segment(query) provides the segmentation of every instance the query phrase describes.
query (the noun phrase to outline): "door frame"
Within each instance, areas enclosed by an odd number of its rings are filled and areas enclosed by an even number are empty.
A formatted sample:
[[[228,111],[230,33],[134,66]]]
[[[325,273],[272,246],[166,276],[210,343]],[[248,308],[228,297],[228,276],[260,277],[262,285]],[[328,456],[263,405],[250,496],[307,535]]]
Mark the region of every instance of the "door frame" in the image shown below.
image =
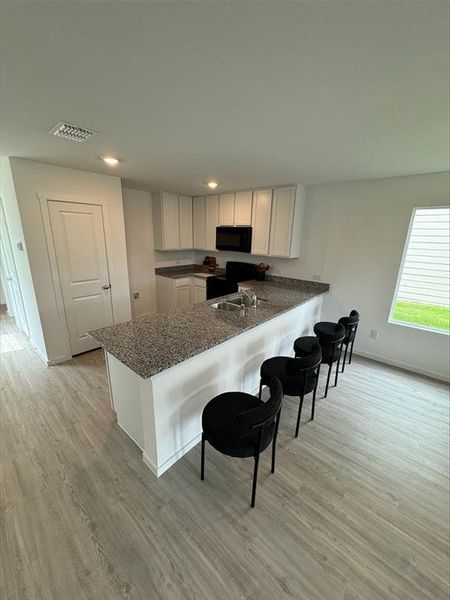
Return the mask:
[[[39,202],[46,241],[47,251],[51,274],[52,278],[53,290],[59,323],[65,334],[65,354],[58,358],[49,362],[49,364],[56,364],[72,359],[72,353],[70,343],[69,328],[67,322],[60,278],[50,219],[49,205],[49,201],[79,204],[96,205],[101,207],[102,212],[105,241],[106,257],[111,287],[111,301],[113,324],[116,323],[114,300],[114,287],[115,279],[114,266],[110,258],[112,251],[112,236],[109,212],[109,205],[108,201],[101,198],[97,198],[84,196],[76,196],[43,192],[36,192],[36,197]]]

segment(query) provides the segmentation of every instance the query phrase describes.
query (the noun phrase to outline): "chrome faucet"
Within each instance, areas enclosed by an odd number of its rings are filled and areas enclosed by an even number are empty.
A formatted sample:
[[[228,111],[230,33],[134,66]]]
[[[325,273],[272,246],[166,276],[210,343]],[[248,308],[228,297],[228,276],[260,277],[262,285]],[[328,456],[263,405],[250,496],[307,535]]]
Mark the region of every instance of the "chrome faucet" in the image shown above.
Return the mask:
[[[251,303],[247,306],[251,306],[252,308],[256,308],[257,306],[257,297],[255,293],[249,294],[246,290],[242,289],[240,289],[244,299],[246,296],[250,302]],[[245,300],[244,303],[245,305]]]

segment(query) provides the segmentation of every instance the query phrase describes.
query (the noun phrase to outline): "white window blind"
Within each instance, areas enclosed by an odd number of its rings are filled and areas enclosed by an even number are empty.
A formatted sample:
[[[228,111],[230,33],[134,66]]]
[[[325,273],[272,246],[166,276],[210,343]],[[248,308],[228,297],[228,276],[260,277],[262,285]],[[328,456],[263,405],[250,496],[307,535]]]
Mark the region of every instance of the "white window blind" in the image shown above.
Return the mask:
[[[397,299],[434,305],[448,307],[450,294],[450,208],[419,208],[414,211],[405,253],[397,291]]]

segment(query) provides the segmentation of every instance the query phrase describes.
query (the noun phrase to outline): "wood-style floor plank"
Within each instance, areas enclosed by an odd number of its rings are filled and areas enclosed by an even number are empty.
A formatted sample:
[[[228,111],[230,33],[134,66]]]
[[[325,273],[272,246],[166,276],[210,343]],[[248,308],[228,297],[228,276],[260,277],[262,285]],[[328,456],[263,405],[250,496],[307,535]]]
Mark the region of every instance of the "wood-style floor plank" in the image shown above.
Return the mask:
[[[410,600],[447,600],[449,591],[448,540],[448,427],[449,393],[445,384],[356,357],[326,398],[319,400],[314,423],[309,421],[310,400],[306,400],[299,439],[293,439],[298,400],[285,397],[280,427],[276,473],[271,476],[269,452],[262,456],[256,509],[249,509],[252,461],[226,458],[207,446],[206,481],[199,480],[199,447],[195,448],[158,480],[144,466],[139,450],[117,425],[110,404],[102,351],[89,352],[54,368],[45,367],[23,334],[5,314],[0,314],[1,400],[1,600]]]

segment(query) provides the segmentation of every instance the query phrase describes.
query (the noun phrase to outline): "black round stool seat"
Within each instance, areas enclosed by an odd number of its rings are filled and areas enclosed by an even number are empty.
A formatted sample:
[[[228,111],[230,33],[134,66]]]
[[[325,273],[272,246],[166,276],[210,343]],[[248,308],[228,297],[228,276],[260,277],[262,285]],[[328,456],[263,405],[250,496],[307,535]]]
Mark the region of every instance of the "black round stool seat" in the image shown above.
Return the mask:
[[[314,390],[317,380],[317,374],[313,373],[309,375],[304,388],[305,374],[303,373],[295,374],[295,367],[298,360],[291,357],[280,356],[267,359],[262,363],[260,373],[262,385],[268,385],[274,376],[281,381],[284,394],[297,397],[302,389],[304,394],[306,394]],[[315,342],[317,345],[317,338],[312,338]]]
[[[203,411],[202,418],[203,433],[210,444],[218,451],[229,456],[238,457],[250,457],[255,455],[258,443],[258,432],[249,437],[239,438],[234,431],[233,425],[236,416],[245,411],[266,405],[265,403],[253,395],[241,392],[228,392],[219,395],[208,402]],[[265,450],[273,438],[275,423],[265,429],[262,436],[260,451]]]
[[[312,353],[314,344],[318,344],[318,338],[315,336],[304,336],[295,340],[294,345],[294,351],[296,356],[304,356]]]

